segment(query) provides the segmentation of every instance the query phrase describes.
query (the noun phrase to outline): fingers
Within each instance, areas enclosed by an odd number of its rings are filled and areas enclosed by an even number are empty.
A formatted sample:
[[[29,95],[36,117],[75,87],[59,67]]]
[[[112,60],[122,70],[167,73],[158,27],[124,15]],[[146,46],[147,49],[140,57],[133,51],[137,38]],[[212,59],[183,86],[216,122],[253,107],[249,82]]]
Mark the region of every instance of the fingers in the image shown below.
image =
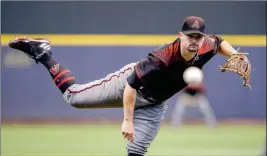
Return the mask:
[[[128,141],[133,142],[133,134],[132,133],[128,133],[127,138]]]
[[[128,138],[129,134],[130,133],[122,132],[122,136],[123,134],[124,138]]]
[[[133,135],[133,133],[129,139],[129,140],[132,144],[134,140]]]
[[[123,132],[122,131],[122,135],[124,136],[124,139],[125,137],[128,141],[133,142],[134,139],[133,138],[134,134],[133,133]]]

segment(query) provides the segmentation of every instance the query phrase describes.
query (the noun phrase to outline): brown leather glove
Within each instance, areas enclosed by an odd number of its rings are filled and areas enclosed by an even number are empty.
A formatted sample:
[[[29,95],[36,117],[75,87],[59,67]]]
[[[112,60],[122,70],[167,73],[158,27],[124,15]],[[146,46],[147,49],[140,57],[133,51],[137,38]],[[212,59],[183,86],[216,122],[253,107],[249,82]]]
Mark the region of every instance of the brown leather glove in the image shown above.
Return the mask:
[[[222,67],[220,65],[220,68],[222,72],[229,71],[234,72],[239,74],[243,80],[243,84],[244,86],[248,86],[251,90],[251,87],[249,83],[251,72],[251,64],[246,55],[248,54],[246,53],[239,53],[235,54],[232,54],[230,57]]]

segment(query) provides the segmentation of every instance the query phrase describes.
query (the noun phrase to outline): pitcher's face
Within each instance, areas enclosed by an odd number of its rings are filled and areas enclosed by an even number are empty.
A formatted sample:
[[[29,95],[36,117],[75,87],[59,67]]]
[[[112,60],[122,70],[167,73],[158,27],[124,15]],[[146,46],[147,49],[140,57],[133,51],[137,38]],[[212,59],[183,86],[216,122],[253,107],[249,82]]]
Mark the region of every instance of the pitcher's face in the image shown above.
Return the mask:
[[[204,36],[200,34],[195,33],[186,35],[182,33],[181,33],[180,37],[181,41],[181,43],[187,50],[188,51],[194,53],[198,51],[202,45],[204,41]]]

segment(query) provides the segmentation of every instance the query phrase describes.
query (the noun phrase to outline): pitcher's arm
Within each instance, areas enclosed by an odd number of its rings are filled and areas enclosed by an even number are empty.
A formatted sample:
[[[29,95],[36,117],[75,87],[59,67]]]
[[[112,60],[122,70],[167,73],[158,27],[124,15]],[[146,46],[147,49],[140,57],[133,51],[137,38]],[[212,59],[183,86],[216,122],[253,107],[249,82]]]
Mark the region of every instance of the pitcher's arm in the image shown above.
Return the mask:
[[[133,114],[135,106],[136,96],[136,89],[132,88],[127,82],[124,90],[123,101],[124,116],[124,120],[131,121],[132,123],[133,119]]]
[[[219,49],[218,53],[224,56],[230,57],[232,54],[235,54],[239,52],[233,48],[230,44],[230,43],[224,40],[224,42],[223,40],[219,46]]]

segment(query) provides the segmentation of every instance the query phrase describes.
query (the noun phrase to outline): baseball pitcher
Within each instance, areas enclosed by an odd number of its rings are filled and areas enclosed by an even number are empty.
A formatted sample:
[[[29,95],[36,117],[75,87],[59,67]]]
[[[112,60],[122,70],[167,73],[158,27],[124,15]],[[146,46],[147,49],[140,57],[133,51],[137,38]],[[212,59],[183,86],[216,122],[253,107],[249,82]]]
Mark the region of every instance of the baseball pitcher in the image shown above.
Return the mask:
[[[101,79],[85,84],[80,84],[75,81],[75,78],[69,70],[52,57],[50,41],[42,38],[17,38],[10,41],[9,47],[22,51],[37,62],[43,65],[48,71],[51,76],[53,81],[61,92],[65,101],[74,107],[82,109],[87,108],[114,107],[122,107],[124,111],[124,117],[121,129],[122,135],[128,140],[127,147],[128,156],[144,156],[151,143],[157,135],[165,112],[167,108],[167,100],[182,89],[187,86],[182,77],[184,70],[192,65],[201,68],[214,56],[218,53],[229,57],[228,62],[220,69],[223,71],[232,71],[241,75],[244,80],[244,86],[248,86],[249,82],[251,66],[246,54],[239,53],[226,41],[218,36],[205,34],[205,21],[200,17],[190,16],[185,19],[183,23],[177,39],[172,42],[152,51],[142,60],[136,63],[131,63],[126,65],[117,71],[108,75]]]

